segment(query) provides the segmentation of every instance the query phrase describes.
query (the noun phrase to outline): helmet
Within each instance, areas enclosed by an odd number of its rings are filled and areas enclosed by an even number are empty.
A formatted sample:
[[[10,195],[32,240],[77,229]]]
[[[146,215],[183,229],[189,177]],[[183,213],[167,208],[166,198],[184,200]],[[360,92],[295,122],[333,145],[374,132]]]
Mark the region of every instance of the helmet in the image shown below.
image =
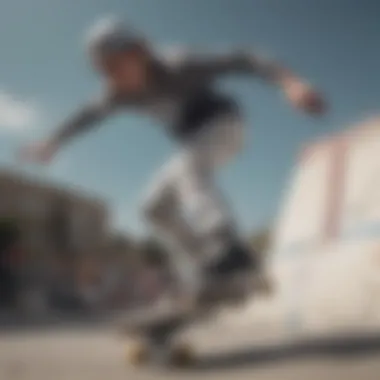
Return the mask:
[[[103,19],[95,23],[89,30],[86,37],[86,47],[89,54],[92,58],[102,57],[108,54],[134,48],[143,44],[142,38],[136,34],[121,21],[113,17],[109,18]]]

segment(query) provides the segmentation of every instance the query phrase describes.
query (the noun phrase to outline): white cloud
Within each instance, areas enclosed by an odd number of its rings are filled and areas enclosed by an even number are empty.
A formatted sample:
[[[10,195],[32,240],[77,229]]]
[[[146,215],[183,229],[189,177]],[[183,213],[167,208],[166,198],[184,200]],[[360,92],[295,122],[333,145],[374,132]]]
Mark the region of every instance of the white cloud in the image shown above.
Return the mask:
[[[35,104],[26,100],[21,99],[6,91],[0,90],[0,132],[3,131],[14,133],[22,132],[30,129],[35,126],[39,118],[39,111]]]

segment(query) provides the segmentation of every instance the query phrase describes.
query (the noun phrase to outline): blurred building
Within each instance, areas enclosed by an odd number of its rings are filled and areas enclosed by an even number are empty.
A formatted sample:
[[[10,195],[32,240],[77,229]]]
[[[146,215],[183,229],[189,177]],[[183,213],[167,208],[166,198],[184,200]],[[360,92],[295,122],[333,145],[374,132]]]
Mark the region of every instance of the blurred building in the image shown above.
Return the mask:
[[[15,303],[23,312],[32,310],[38,312],[54,309],[64,311],[103,311],[128,307],[139,302],[147,302],[160,293],[163,285],[157,261],[161,254],[156,246],[135,241],[133,237],[120,232],[112,231],[109,224],[109,213],[106,202],[78,189],[60,186],[10,171],[0,169],[0,302],[2,297],[2,289],[9,289],[15,294]],[[5,235],[16,229],[17,242],[1,250],[1,240],[8,240]],[[7,303],[11,297],[4,293]],[[2,284],[1,279],[6,279],[6,283]],[[148,249],[150,259],[146,259]]]
[[[105,202],[90,195],[75,189],[64,188],[29,178],[7,171],[0,171],[0,217],[15,221],[22,232],[23,241],[25,246],[32,251],[43,253],[59,250],[59,245],[65,250],[71,250],[80,253],[97,250],[104,244],[107,235],[108,211]]]
[[[10,171],[0,170],[0,221],[6,221],[13,224],[19,232],[18,252],[21,252],[22,259],[17,261],[18,265],[16,272],[23,281],[26,289],[30,288],[32,283],[40,282],[40,286],[65,278],[66,290],[70,282],[74,284],[77,276],[76,269],[80,268],[82,259],[86,257],[94,257],[101,254],[107,242],[108,230],[108,212],[106,203],[100,199],[74,188],[66,188],[21,175]]]

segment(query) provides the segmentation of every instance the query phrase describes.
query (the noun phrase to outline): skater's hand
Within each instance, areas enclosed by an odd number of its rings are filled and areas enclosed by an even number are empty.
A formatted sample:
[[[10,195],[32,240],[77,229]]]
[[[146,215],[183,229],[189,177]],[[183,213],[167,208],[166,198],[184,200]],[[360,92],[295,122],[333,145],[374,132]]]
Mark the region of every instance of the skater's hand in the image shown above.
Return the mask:
[[[300,80],[293,78],[291,78],[284,81],[282,85],[284,91],[286,96],[290,102],[294,107],[314,116],[319,116],[324,114],[326,109],[326,105],[324,100],[322,96],[309,85]]]
[[[41,164],[48,164],[53,158],[57,152],[59,147],[56,143],[49,141],[40,143],[24,147],[17,154],[17,158],[19,161],[26,162]]]

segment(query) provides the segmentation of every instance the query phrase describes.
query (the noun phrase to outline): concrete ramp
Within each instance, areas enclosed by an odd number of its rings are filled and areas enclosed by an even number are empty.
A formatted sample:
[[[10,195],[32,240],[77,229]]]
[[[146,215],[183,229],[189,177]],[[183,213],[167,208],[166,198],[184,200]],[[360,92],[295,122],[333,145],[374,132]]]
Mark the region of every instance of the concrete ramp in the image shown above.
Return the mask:
[[[287,330],[319,333],[332,330],[380,328],[380,118],[374,118],[350,129],[344,133],[332,136],[308,145],[303,148],[288,187],[284,194],[284,202],[276,223],[271,255],[270,271],[276,285],[276,292],[273,297],[254,300],[240,313],[235,314],[235,321],[246,324],[262,324]]]

